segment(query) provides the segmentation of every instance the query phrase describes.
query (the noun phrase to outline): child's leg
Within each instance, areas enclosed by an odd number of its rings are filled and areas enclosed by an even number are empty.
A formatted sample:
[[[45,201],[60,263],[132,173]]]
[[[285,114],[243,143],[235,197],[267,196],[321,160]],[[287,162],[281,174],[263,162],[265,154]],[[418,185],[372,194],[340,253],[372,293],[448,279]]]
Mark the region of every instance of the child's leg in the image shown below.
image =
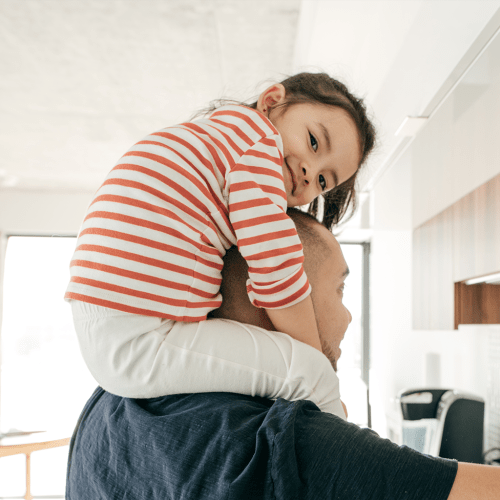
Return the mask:
[[[209,392],[230,392],[291,400],[309,399],[322,410],[345,418],[339,395],[338,378],[326,357],[315,349],[279,332],[269,332],[260,328],[228,320],[213,319],[197,323],[184,323],[158,318],[134,315],[82,303],[72,301],[75,324],[83,356],[91,372],[101,386],[107,391],[124,397],[147,398],[180,393]]]

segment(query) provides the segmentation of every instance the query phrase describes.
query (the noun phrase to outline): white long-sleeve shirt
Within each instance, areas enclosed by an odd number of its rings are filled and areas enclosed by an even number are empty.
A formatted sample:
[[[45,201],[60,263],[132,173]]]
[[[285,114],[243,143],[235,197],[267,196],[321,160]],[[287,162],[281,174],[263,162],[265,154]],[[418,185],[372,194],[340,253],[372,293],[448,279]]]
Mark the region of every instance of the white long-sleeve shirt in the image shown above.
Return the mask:
[[[303,300],[311,291],[303,266],[302,246],[292,221],[286,214],[287,205],[282,173],[283,151],[281,135],[263,114],[247,107],[230,105],[219,108],[207,118],[155,132],[133,146],[117,163],[93,198],[81,228],[71,266],[71,280],[65,295],[66,300],[76,300],[130,313],[190,322],[204,320],[208,312],[220,306],[221,271],[226,250],[236,244],[249,266],[248,294],[253,305],[270,309],[288,307]]]

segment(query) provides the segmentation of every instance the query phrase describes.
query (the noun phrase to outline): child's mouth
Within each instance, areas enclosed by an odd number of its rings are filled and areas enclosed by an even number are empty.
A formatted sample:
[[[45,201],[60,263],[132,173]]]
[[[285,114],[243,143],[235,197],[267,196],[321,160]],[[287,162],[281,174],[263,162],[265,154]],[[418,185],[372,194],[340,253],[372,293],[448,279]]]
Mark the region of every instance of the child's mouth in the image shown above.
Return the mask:
[[[291,194],[293,194],[296,188],[296,182],[295,177],[293,172],[289,166],[286,160],[285,159],[285,163],[289,171],[292,182],[292,190]]]

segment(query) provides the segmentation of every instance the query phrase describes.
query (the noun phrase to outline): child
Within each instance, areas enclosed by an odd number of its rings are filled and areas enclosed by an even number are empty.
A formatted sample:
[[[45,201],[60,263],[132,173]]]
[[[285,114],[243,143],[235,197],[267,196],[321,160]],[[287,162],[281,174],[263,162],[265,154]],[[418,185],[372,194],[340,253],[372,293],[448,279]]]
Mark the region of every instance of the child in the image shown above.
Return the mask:
[[[304,344],[322,351],[303,263],[302,247],[293,223],[286,213],[287,207],[311,204],[310,211],[316,216],[318,195],[324,196],[324,222],[328,227],[339,221],[355,198],[354,183],[359,168],[374,145],[374,131],[361,101],[352,96],[342,84],[324,74],[301,73],[268,88],[253,105],[226,105],[214,110],[206,119],[182,124],[149,135],[128,151],[111,171],[91,203],[81,229],[71,265],[71,280],[65,296],[72,304],[75,326],[84,358],[92,374],[105,390],[126,397],[144,398],[186,392],[228,391],[269,397],[310,398],[323,409],[334,412],[330,395],[334,372],[324,356]],[[204,321],[208,313],[220,306],[222,256],[235,244],[249,265],[248,296],[255,306],[264,308],[277,330],[291,337],[248,327],[255,352],[241,351],[238,339],[223,320]],[[256,373],[267,373],[266,383],[256,383]],[[305,371],[304,365],[316,367],[315,373]]]

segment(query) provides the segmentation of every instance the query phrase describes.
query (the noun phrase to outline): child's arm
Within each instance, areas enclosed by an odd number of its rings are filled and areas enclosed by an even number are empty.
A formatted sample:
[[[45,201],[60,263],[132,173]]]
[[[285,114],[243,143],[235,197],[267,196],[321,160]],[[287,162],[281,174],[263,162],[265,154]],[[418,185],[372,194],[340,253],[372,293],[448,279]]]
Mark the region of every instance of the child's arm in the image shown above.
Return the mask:
[[[247,283],[247,290],[250,300],[254,306],[265,309],[276,330],[288,334],[293,338],[321,351],[321,345],[312,300],[308,295],[308,281],[302,267],[303,257],[302,245],[293,222],[287,215],[286,195],[282,174],[283,155],[281,137],[276,133],[262,139],[245,152],[227,175],[225,188],[228,194],[229,218],[237,238],[238,248],[248,265],[249,279]],[[286,307],[297,300],[301,301]]]
[[[322,352],[319,334],[317,327],[315,315],[311,297],[309,294],[304,300],[289,307],[281,309],[265,309],[276,330],[288,334],[293,338],[309,345],[317,349]]]

